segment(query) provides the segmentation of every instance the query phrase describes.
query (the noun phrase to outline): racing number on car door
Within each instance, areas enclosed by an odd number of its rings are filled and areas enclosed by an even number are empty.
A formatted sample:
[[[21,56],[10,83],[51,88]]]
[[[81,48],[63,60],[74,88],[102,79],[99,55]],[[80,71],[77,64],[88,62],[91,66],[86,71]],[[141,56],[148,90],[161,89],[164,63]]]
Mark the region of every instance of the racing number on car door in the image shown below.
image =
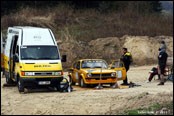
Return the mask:
[[[74,77],[75,82],[78,82],[79,76],[80,64],[80,62],[77,62],[76,64],[75,62],[73,74],[73,79]]]
[[[78,72],[75,72],[75,79],[78,80]]]
[[[75,69],[76,73],[75,71],[75,78],[78,82],[79,76],[80,64],[80,62],[78,62]]]

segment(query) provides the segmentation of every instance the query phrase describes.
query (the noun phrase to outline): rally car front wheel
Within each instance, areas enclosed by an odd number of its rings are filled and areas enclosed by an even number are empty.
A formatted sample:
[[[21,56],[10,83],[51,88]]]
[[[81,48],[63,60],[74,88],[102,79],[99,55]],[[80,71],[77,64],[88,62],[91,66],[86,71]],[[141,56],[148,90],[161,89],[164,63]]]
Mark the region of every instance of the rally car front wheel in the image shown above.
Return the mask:
[[[82,77],[80,77],[79,82],[79,86],[83,88],[87,87],[87,83],[86,85]]]

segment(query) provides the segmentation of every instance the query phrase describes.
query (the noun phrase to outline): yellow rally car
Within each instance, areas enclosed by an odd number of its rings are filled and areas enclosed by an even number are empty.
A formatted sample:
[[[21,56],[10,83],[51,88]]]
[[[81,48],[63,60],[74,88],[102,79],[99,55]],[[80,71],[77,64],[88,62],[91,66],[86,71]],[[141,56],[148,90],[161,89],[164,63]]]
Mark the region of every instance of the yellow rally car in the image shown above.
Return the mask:
[[[117,81],[116,77],[117,79],[116,71],[109,69],[108,65],[107,64],[104,60],[100,59],[80,59],[82,60],[78,60],[74,63],[73,64],[69,70],[69,75],[72,85],[75,85],[75,83],[79,83],[79,86],[83,87],[87,87],[87,85],[95,85],[100,83],[103,84],[108,84],[113,85]]]
[[[126,70],[124,66],[124,63],[119,60],[113,60],[109,68],[110,69],[112,69],[116,71],[117,75],[117,80],[125,80],[126,78]]]

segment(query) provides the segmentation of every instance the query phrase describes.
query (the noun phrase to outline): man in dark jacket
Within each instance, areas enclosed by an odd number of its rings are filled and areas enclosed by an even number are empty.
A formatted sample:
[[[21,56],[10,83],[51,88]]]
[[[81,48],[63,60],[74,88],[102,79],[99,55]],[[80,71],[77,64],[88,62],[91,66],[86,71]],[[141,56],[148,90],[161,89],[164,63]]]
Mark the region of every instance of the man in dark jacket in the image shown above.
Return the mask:
[[[160,76],[161,82],[157,85],[164,85],[164,70],[166,66],[167,58],[168,56],[166,52],[165,51],[161,51],[161,49],[159,49],[158,62],[159,67],[160,71]]]
[[[123,50],[122,48],[123,54],[120,59],[124,64],[124,65],[126,69],[126,73],[129,69],[129,67],[132,61],[132,59],[131,55],[127,50],[127,48],[123,48]],[[127,75],[125,80],[122,81],[124,82],[120,85],[128,85],[128,82]]]
[[[161,43],[161,47],[160,48],[162,52],[166,52],[166,46],[165,41],[162,41]]]

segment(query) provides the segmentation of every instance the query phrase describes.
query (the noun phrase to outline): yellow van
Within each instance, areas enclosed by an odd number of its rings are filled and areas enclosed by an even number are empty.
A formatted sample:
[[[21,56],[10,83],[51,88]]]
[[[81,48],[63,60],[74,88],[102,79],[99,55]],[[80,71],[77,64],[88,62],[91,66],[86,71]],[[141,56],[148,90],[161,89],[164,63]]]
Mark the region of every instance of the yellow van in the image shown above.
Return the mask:
[[[25,27],[21,27],[15,26],[17,27],[9,27],[7,33],[7,39],[5,47],[5,56],[4,60],[5,68],[5,73],[6,81],[8,84],[17,83],[19,92],[23,92],[24,88],[31,87],[33,88],[43,86],[47,86],[56,87],[58,90],[60,86],[60,82],[63,80],[62,63],[60,62],[65,62],[66,60],[66,55],[63,55],[61,61],[59,50],[54,36],[51,30],[47,28]]]
[[[116,71],[112,70],[113,69],[108,69],[108,65],[104,60],[100,59],[83,59],[75,61],[69,70],[69,75],[71,82],[72,85],[75,85],[75,83],[78,83],[80,87],[87,87],[87,85],[93,85],[101,83],[102,84],[110,84],[112,86],[117,81],[116,78],[117,78]]]
[[[4,46],[3,48],[4,45],[2,33],[1,31],[1,71],[5,72],[4,71]]]

